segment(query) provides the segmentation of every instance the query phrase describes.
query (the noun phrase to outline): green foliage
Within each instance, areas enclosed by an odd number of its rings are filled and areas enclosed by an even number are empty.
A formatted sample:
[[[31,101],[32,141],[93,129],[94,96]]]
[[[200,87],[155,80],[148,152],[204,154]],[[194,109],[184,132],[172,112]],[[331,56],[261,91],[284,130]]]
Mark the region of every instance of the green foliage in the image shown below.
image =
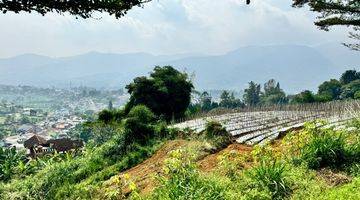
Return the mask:
[[[90,18],[95,11],[100,12],[104,12],[113,15],[117,18],[124,16],[133,6],[140,6],[144,3],[149,1],[145,0],[107,0],[109,1],[95,0],[91,1],[87,0],[80,0],[66,1],[54,0],[50,2],[46,0],[40,0],[36,1],[30,0],[14,0],[12,1],[0,1],[0,11],[4,13],[9,11],[11,12],[18,13],[22,11],[29,12],[36,12],[44,15],[49,12],[65,13],[66,12],[79,17],[86,18]]]
[[[227,146],[231,141],[230,135],[222,125],[218,122],[214,121],[209,121],[211,122],[207,122],[205,129],[205,134],[207,139],[211,141],[216,148],[222,148]]]
[[[312,103],[316,102],[315,96],[311,91],[307,90],[304,91],[299,94],[295,95],[291,102],[294,103],[301,104],[308,103]]]
[[[225,90],[221,95],[220,97],[220,101],[219,105],[220,107],[229,108],[233,108],[244,107],[244,105],[239,98],[235,98],[233,91],[232,94]]]
[[[155,135],[155,128],[152,123],[154,123],[155,119],[155,115],[150,111],[150,109],[145,106],[141,105],[139,105],[132,108],[128,115],[129,117],[125,120],[124,127],[125,143],[129,144],[133,142],[146,143],[146,141],[154,137]]]
[[[100,121],[106,124],[112,122],[118,122],[125,118],[125,114],[124,110],[120,109],[120,110],[113,109],[109,110],[106,109],[98,113],[98,121]]]
[[[244,91],[244,103],[248,106],[255,106],[259,104],[260,103],[260,99],[261,87],[260,85],[255,83],[252,81],[249,83],[249,87]]]
[[[106,180],[120,171],[123,171],[141,162],[152,154],[159,146],[159,140],[151,140],[142,146],[135,144],[125,145],[124,138],[120,135],[98,147],[86,149],[83,156],[66,159],[59,162],[50,163],[33,175],[18,180],[16,179],[8,184],[1,187],[4,192],[0,194],[0,199],[5,199],[16,196],[20,199],[91,199],[99,183]]]
[[[126,88],[131,96],[126,108],[126,113],[130,112],[131,109],[137,105],[144,105],[151,109],[157,116],[163,117],[166,121],[170,121],[173,119],[179,119],[184,117],[186,109],[187,109],[190,103],[191,93],[193,86],[186,73],[182,73],[170,66],[160,67],[158,65],[150,75],[150,78],[144,77],[139,77],[134,79],[133,83],[126,86]]]
[[[346,158],[345,140],[342,135],[333,134],[333,132],[324,131],[319,129],[312,133],[312,136],[309,142],[302,151],[301,155],[301,159],[307,163],[308,167],[312,169],[316,169],[324,167],[332,167],[336,168],[343,164]]]
[[[264,92],[265,93],[261,94],[261,103],[264,105],[274,105],[284,104],[288,103],[288,98],[287,98],[285,93],[280,87],[280,83],[275,81],[276,80],[272,79],[270,80],[264,84]]]
[[[357,0],[350,0],[352,1],[344,0],[325,0],[327,1],[321,0],[293,0],[294,6],[299,7],[303,6],[304,4],[308,4],[311,10],[322,14],[316,19],[318,20],[314,23],[322,29],[327,30],[332,26],[344,26],[353,27],[354,32],[350,32],[350,39],[360,40],[360,34],[358,33],[360,24],[359,21],[359,12],[360,2]],[[360,46],[359,42],[354,44],[347,44],[345,45],[354,50],[360,50]]]
[[[270,160],[262,160],[259,165],[255,167],[248,172],[251,178],[257,186],[261,188],[265,188],[266,190],[270,191],[272,199],[283,199],[291,194],[291,189],[290,184],[286,178],[286,171],[284,163],[274,160],[268,161]]]
[[[360,74],[355,70],[349,70],[345,71],[341,76],[340,79],[341,84],[344,85],[351,83],[353,81],[360,79]]]
[[[360,80],[357,80],[353,81],[347,84],[342,87],[342,91],[341,98],[345,99],[350,98],[350,99],[354,99],[355,95],[356,92],[360,91]]]
[[[216,200],[225,199],[225,188],[216,180],[209,178],[202,177],[199,173],[194,163],[194,155],[189,152],[179,149],[181,150],[175,150],[169,153],[171,157],[165,161],[164,173],[165,175],[159,178],[160,186],[155,189],[155,190],[149,199],[170,200],[175,199],[184,200],[207,199],[212,200],[210,199]]]
[[[316,198],[313,199],[318,199],[337,200],[343,200],[358,199],[360,195],[360,189],[359,191],[360,185],[360,177],[356,177],[351,183],[343,185],[343,186],[332,188],[324,192],[325,191],[321,192]]]
[[[16,175],[17,167],[21,167],[22,169],[22,161],[24,160],[25,156],[23,152],[17,152],[17,151],[14,146],[14,148],[5,148],[7,149],[0,148],[0,180],[7,181],[11,179],[12,177]]]
[[[200,106],[202,111],[209,111],[219,106],[216,102],[212,102],[212,98],[209,93],[205,91],[206,92],[203,92],[200,96]]]
[[[360,138],[358,134],[344,131],[335,131],[333,127],[325,128],[320,128],[319,125],[325,126],[326,122],[314,122],[306,124],[305,129],[296,136],[291,136],[285,137],[284,144],[290,147],[288,155],[293,157],[291,158],[295,164],[304,163],[309,169],[316,169],[328,167],[338,170],[352,171],[356,170],[356,163],[360,161]],[[356,122],[352,122],[352,124],[356,124]]]
[[[329,97],[326,99],[332,100],[336,100],[340,98],[340,95],[342,91],[341,89],[342,85],[339,81],[335,79],[331,79],[330,81],[326,81],[319,86],[318,91],[318,95]]]
[[[155,120],[156,119],[155,116],[150,109],[143,105],[139,105],[132,108],[128,115],[128,118],[136,118],[143,123],[153,123]]]

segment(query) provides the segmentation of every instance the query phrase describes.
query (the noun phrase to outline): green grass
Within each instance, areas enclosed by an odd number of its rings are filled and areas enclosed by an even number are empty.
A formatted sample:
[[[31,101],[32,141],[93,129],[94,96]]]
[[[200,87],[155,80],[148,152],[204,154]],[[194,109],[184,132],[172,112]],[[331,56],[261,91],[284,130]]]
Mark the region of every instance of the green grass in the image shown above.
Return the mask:
[[[356,177],[352,182],[338,187],[328,189],[319,196],[318,199],[337,200],[355,200],[360,198],[360,177]]]

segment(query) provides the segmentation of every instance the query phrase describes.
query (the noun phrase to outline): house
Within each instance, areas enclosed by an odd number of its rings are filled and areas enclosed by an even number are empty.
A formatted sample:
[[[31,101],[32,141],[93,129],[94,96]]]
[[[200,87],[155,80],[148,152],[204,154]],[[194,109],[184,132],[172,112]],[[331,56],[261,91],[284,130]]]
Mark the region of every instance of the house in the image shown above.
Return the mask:
[[[24,147],[30,150],[30,156],[34,158],[39,154],[43,154],[44,152],[44,147],[49,147],[49,145],[47,143],[46,139],[43,138],[35,134],[30,138],[28,140],[24,141]]]
[[[61,138],[59,139],[54,139],[48,140],[48,144],[51,145],[49,146],[58,152],[66,152],[74,149],[78,149],[83,147],[83,142],[80,140],[72,140],[68,138]]]
[[[42,129],[41,128],[31,124],[24,124],[20,126],[17,130],[17,132],[21,134],[32,133],[37,133],[42,131]]]
[[[30,156],[34,158],[45,154],[53,153],[54,151],[59,152],[65,152],[73,150],[76,150],[83,147],[84,146],[82,140],[72,140],[68,138],[54,139],[47,140],[42,137],[39,136],[39,135],[35,135],[30,138],[24,142],[24,147],[30,150]]]

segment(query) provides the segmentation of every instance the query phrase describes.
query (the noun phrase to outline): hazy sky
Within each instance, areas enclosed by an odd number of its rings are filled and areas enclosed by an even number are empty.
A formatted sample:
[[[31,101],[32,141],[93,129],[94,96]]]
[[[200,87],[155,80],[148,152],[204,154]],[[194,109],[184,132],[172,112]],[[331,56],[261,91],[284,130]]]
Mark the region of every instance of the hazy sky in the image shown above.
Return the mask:
[[[249,7],[244,4],[245,0],[156,0],[145,5],[144,9],[140,8],[133,9],[124,18],[117,20],[113,17],[104,14],[96,16],[102,19],[77,19],[69,15],[48,14],[44,17],[37,14],[0,14],[0,57],[7,57],[27,53],[33,53],[52,56],[65,56],[85,53],[91,51],[122,53],[129,52],[147,52],[156,54],[192,53],[215,54],[221,54],[239,47],[249,45],[286,44],[296,44],[315,45],[323,43],[345,41],[347,37],[346,31],[338,29],[328,32],[318,30],[313,24],[316,14],[311,12],[307,8],[297,9],[291,7],[291,0],[254,0]]]

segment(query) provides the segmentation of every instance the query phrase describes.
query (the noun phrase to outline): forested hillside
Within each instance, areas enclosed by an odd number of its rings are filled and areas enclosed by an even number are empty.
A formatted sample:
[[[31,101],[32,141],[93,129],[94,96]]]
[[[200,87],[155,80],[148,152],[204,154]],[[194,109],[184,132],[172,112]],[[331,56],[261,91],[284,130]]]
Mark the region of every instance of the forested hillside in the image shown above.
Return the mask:
[[[214,56],[182,55],[156,56],[144,53],[122,54],[110,54],[93,52],[77,56],[61,58],[52,58],[34,55],[26,55],[5,59],[0,59],[0,83],[18,85],[33,85],[45,87],[54,86],[66,87],[73,86],[87,86],[101,88],[114,88],[123,87],[134,77],[145,74],[156,65],[172,65],[181,71],[185,70],[189,73],[195,75],[194,83],[198,90],[211,89],[235,89],[244,87],[249,81],[264,82],[273,78],[281,82],[287,92],[294,93],[306,89],[315,89],[321,82],[330,78],[334,78],[347,69],[357,69],[356,63],[360,63],[360,56],[338,45],[336,49],[337,53],[341,52],[343,56],[335,59],[333,46],[312,47],[296,45],[270,45],[268,46],[253,46],[243,47],[223,55]],[[316,73],[316,79],[312,76]]]

